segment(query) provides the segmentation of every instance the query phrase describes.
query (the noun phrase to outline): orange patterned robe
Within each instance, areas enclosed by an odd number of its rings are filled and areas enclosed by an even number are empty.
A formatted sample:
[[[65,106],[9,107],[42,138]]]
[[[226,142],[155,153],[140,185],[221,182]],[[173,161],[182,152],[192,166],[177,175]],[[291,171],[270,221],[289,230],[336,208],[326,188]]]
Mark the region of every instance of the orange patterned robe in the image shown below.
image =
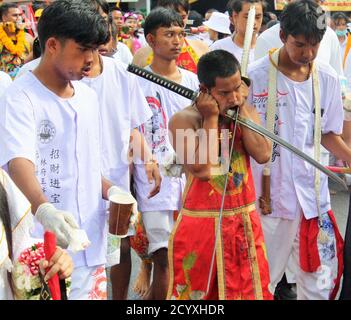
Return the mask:
[[[240,130],[238,129],[236,135],[228,182],[224,205],[222,225],[216,246],[215,245],[215,236],[219,219],[219,213],[224,189],[225,175],[215,176],[209,181],[202,181],[190,175],[187,181],[187,186],[183,198],[183,206],[169,241],[170,284],[167,299],[201,299],[215,300],[248,299],[273,299],[268,289],[269,283],[269,273],[265,245],[259,216],[255,209],[255,193],[249,158],[244,149],[242,143]],[[216,254],[213,271],[208,292],[206,291],[214,245]]]

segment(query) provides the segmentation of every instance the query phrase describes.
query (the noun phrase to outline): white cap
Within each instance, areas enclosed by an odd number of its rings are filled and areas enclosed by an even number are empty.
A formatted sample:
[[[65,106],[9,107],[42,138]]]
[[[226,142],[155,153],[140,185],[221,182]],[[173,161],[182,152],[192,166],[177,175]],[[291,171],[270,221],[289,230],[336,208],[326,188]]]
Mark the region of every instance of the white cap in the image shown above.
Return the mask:
[[[204,25],[213,30],[224,34],[231,34],[230,29],[230,20],[228,15],[218,12],[213,12],[209,20],[204,22]]]

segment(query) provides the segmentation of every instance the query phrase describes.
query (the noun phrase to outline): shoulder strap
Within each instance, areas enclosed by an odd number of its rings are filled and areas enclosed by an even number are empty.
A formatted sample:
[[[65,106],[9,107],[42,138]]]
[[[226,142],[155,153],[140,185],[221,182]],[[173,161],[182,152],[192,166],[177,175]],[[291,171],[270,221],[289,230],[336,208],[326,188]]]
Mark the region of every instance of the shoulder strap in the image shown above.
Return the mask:
[[[346,46],[343,59],[343,69],[345,68],[346,60],[348,55],[351,48],[351,34],[349,33],[348,32]]]

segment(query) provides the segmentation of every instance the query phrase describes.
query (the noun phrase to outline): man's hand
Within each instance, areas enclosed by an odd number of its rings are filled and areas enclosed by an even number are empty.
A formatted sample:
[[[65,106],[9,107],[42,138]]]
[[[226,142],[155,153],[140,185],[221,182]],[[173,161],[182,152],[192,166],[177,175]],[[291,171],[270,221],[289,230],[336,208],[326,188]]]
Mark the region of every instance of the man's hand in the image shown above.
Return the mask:
[[[66,248],[68,247],[72,239],[72,231],[79,228],[72,214],[68,212],[59,210],[54,207],[51,203],[46,202],[40,205],[37,210],[35,216],[45,229],[51,231],[55,233],[57,237],[57,242],[61,247]]]
[[[219,107],[217,102],[211,95],[207,93],[201,92],[197,98],[196,101],[196,107],[200,114],[202,115],[203,119],[207,119],[220,116],[219,115]]]
[[[72,259],[68,253],[64,250],[59,247],[57,247],[55,252],[49,261],[43,259],[40,263],[40,270],[43,275],[45,275],[44,281],[47,281],[53,277],[57,272],[60,279],[65,279],[69,277],[72,273],[74,267]],[[46,268],[50,268],[50,270],[45,274]]]
[[[148,196],[148,200],[149,199],[153,197],[157,194],[159,193],[162,179],[160,173],[158,165],[156,161],[154,160],[153,160],[145,164],[145,170],[149,183],[152,184],[154,180],[154,187],[150,192]]]

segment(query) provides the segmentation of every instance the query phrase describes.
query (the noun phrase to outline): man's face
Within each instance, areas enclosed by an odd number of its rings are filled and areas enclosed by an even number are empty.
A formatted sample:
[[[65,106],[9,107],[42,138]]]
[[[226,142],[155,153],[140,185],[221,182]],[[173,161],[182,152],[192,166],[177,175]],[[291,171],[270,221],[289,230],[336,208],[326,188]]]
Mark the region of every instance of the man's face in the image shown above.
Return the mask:
[[[177,12],[182,18],[184,26],[186,25],[188,20],[188,16],[189,12],[186,11],[183,7],[179,6],[177,10],[176,10]]]
[[[299,35],[295,36],[289,35],[286,37],[282,31],[280,33],[280,37],[284,45],[290,59],[293,63],[300,66],[307,65],[312,62],[313,62],[317,55],[320,43],[312,43],[306,40],[305,35]]]
[[[241,105],[244,101],[243,90],[242,86],[245,85],[242,83],[240,71],[238,70],[235,74],[229,77],[225,78],[216,78],[215,87],[211,88],[210,93],[218,103],[220,114],[224,116],[228,110],[235,107]]]
[[[123,25],[123,16],[121,11],[115,10],[113,11],[112,12],[112,17],[115,24],[118,28],[121,28]]]
[[[3,15],[2,20],[4,22],[12,22],[17,23],[22,21],[22,13],[20,9],[18,8],[10,8],[7,13],[8,14]]]
[[[110,41],[107,43],[99,46],[98,50],[101,55],[112,57],[116,51],[117,45],[117,40],[112,36],[112,32],[110,27],[110,35],[111,33]]]
[[[164,58],[165,59],[170,61],[178,58],[179,54],[181,53],[181,49],[184,43],[185,33],[184,28],[177,26],[172,26],[168,28],[166,27],[162,27],[158,28],[155,34],[148,34],[147,37],[148,42],[154,52],[154,54]]]
[[[80,80],[84,77],[88,77],[92,67],[93,59],[93,54],[98,49],[85,47],[70,39],[63,41],[58,40],[54,38],[50,38],[47,43],[46,50],[49,50],[51,53],[53,63],[58,73],[61,74],[61,77],[66,80]]]
[[[242,9],[239,13],[233,12],[231,20],[232,22],[235,27],[235,31],[243,37],[245,36],[247,22],[248,16],[249,11],[252,4],[250,3],[243,3],[242,5]],[[262,23],[263,17],[263,10],[262,3],[258,2],[260,3],[255,3],[255,15],[254,32],[256,35],[260,31]]]

